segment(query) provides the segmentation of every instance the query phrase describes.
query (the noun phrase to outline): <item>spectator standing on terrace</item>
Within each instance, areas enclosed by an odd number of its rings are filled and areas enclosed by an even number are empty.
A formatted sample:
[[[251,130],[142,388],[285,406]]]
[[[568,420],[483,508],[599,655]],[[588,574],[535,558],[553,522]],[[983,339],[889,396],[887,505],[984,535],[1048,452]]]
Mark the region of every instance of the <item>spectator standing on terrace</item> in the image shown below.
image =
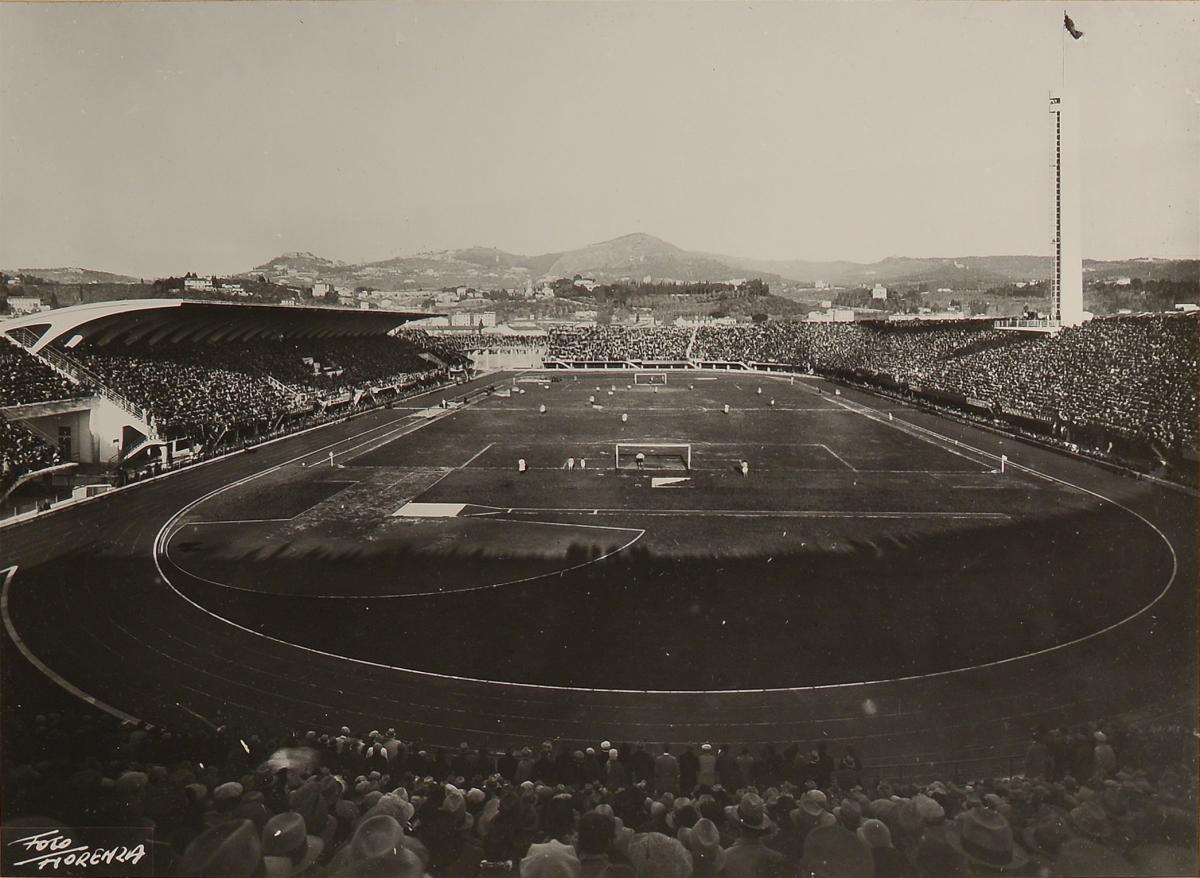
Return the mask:
[[[1096,776],[1105,780],[1117,773],[1117,759],[1114,749],[1108,741],[1107,735],[1101,731],[1096,731],[1093,736],[1096,743],[1093,749],[1093,758]]]
[[[654,770],[654,789],[660,795],[666,792],[678,794],[680,787],[680,768],[679,761],[670,751],[671,747],[670,743],[664,743],[660,755],[655,759]]]
[[[838,764],[838,784],[842,789],[847,790],[861,784],[861,775],[862,765],[853,745],[847,745],[845,753]]]
[[[611,791],[629,786],[629,777],[626,768],[619,759],[619,751],[614,747],[608,751],[608,759],[605,769],[604,783]]]
[[[644,782],[648,785],[653,782],[655,771],[655,761],[642,742],[638,742],[634,746],[630,759],[630,768],[632,780],[636,783]]]
[[[701,748],[701,752],[698,759],[698,765],[697,786],[710,788],[717,783],[717,774],[716,769],[717,757],[710,743],[704,743]]]
[[[716,764],[718,782],[727,790],[736,790],[744,785],[740,768],[730,744],[724,744],[719,747]]]
[[[691,746],[687,745],[678,759],[680,775],[680,792],[687,795],[694,791],[697,783],[697,778],[700,768],[698,758]]]
[[[1025,763],[1025,776],[1036,781],[1050,778],[1051,755],[1045,740],[1046,734],[1043,729],[1037,729],[1034,734],[1026,752]]]

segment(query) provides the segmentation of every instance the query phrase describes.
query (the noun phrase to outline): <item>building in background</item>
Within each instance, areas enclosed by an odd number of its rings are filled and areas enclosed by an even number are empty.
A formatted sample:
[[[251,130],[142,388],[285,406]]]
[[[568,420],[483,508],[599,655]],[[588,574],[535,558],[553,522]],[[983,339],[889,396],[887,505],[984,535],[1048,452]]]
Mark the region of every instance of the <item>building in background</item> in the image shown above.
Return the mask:
[[[18,316],[37,312],[42,310],[42,301],[40,297],[26,296],[9,296],[7,299],[8,306],[10,311],[13,316]]]

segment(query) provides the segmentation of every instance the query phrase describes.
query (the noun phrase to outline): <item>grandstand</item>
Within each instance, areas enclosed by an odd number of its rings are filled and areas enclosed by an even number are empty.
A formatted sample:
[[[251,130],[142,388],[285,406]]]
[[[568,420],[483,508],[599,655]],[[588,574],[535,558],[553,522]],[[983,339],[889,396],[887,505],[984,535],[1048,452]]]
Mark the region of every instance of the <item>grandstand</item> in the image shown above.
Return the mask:
[[[83,470],[124,481],[387,402],[412,391],[446,381],[451,370],[467,363],[466,356],[421,333],[388,334],[418,314],[332,311],[324,309],[251,306],[175,300],[140,300],[86,305],[18,318],[0,326],[5,343],[0,355],[0,412],[4,417],[3,489],[10,490],[19,482],[59,464],[82,464]]]
[[[592,874],[625,863],[639,876],[721,874],[710,866],[749,858],[780,875],[1195,874],[1194,495],[1158,477],[1184,482],[1195,469],[1197,318],[1155,315],[1095,320],[1052,336],[1009,335],[978,321],[911,326],[768,323],[737,327],[571,328],[550,332],[544,372],[484,374],[452,387],[451,369],[479,365],[482,346],[398,327],[409,315],[142,301],[61,310],[6,323],[1,437],[8,483],[59,467],[149,474],[203,459],[210,463],[5,527],[0,562],[5,627],[3,819],[69,827],[152,826],[153,875],[477,875],[482,861],[511,862],[512,874]],[[665,460],[628,467],[638,450]]]
[[[602,327],[552,332],[546,364],[570,367],[653,367],[665,365],[746,370],[795,370],[846,379],[948,408],[1102,457],[1189,478],[1197,458],[1198,399],[1196,377],[1200,368],[1200,334],[1195,313],[1099,318],[1053,335],[1022,335],[994,329],[989,321],[956,321],[910,325],[882,323],[828,324],[778,321],[743,327],[700,327],[689,347],[687,331],[675,328],[629,329]]]

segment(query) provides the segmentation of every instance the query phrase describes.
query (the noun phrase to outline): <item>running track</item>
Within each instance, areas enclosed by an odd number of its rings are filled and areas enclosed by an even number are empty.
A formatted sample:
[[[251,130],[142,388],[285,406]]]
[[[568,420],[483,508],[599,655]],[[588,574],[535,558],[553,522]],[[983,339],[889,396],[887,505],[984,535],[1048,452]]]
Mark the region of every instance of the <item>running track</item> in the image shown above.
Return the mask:
[[[944,675],[879,683],[764,692],[654,693],[568,690],[466,681],[367,665],[307,651],[235,628],[181,598],[161,580],[152,555],[160,530],[183,506],[219,487],[302,455],[348,447],[412,421],[411,413],[381,410],[193,469],[0,531],[0,580],[7,568],[3,725],[20,723],[32,680],[49,679],[95,698],[100,708],[173,726],[234,722],[252,728],[396,727],[401,735],[432,743],[529,741],[558,736],[568,740],[856,741],[874,764],[919,774],[922,766],[956,761],[967,772],[1022,753],[1029,730],[1039,723],[1056,727],[1131,711],[1146,718],[1195,715],[1196,501],[1187,495],[1115,474],[1075,459],[910,408],[903,420],[1115,499],[1154,524],[1173,547],[1179,566],[1174,584],[1151,609],[1100,636],[1032,657]],[[846,401],[878,406],[878,398],[843,389]],[[397,665],[419,668],[420,661],[397,644]],[[754,644],[728,644],[731,661]],[[846,648],[869,649],[867,636]],[[10,637],[9,625],[21,641],[19,651]],[[42,673],[31,672],[30,655]]]

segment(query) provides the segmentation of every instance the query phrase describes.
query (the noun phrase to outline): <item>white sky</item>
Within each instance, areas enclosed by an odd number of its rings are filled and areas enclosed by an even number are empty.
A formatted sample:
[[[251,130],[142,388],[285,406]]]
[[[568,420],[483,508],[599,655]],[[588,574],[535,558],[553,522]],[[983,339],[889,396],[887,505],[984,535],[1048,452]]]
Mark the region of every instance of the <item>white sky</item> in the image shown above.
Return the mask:
[[[261,3],[0,4],[0,265],[15,267],[76,265],[142,275],[244,270],[288,249],[351,260],[478,244],[526,254],[568,249],[634,231],[653,233],[686,248],[758,257],[873,260],[887,256],[1047,253],[1047,93],[1060,79],[1061,3],[539,4]],[[1083,127],[1083,253],[1094,258],[1200,255],[1200,3],[1070,3],[1067,9],[1087,37],[1068,49],[1068,80],[1079,92]]]

